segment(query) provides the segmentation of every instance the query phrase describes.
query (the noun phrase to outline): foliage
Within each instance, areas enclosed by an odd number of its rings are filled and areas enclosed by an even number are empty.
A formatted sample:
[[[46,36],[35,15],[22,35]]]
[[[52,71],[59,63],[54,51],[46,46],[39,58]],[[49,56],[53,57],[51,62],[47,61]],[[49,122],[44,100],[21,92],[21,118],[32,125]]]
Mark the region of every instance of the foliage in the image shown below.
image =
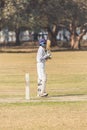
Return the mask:
[[[55,42],[56,34],[57,31],[55,29],[55,36],[52,32],[53,27],[56,25],[57,29],[59,24],[60,25],[67,27],[66,26],[69,28],[69,25],[72,24],[73,24],[73,29],[75,33],[77,25],[82,26],[86,23],[87,23],[87,1],[85,0],[79,1],[81,0],[48,0],[50,1],[44,0],[5,0],[7,1],[1,0],[0,3],[0,28],[8,28],[11,30],[16,30],[16,36],[17,36],[18,36],[21,28],[28,28],[26,29],[37,31],[41,29],[42,28],[49,28],[51,32],[52,36],[53,37],[54,37],[53,43]],[[19,42],[18,37],[17,37],[17,42]],[[75,37],[74,39],[74,43],[76,41]],[[83,35],[82,33],[81,37]],[[80,37],[79,39],[81,39]]]
[[[85,0],[80,1],[80,0],[48,0],[50,1],[42,0],[33,0],[35,1],[29,0],[5,0],[7,1],[1,0],[0,9],[1,9],[1,13],[0,17],[1,27],[6,26],[10,26],[8,27],[12,28],[16,26],[20,27],[21,26],[26,26],[30,28],[41,27],[48,26],[50,23],[50,25],[54,23],[61,23],[72,22],[70,21],[75,20],[77,24],[81,24],[87,21],[87,15],[86,17],[87,9],[87,1]]]

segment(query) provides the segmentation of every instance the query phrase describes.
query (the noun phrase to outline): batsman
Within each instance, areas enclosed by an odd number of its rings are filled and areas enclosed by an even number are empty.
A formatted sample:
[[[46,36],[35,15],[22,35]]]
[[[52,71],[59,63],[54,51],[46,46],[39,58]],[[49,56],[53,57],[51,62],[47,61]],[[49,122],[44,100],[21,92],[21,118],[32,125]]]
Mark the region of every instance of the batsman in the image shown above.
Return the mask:
[[[51,56],[50,45],[49,45],[46,43],[48,42],[43,39],[42,38],[39,42],[39,48],[38,48],[36,60],[37,60],[37,71],[38,81],[37,96],[41,97],[45,97],[49,95],[48,94],[46,91],[46,84],[47,78],[45,70],[45,62],[50,59],[51,59]]]

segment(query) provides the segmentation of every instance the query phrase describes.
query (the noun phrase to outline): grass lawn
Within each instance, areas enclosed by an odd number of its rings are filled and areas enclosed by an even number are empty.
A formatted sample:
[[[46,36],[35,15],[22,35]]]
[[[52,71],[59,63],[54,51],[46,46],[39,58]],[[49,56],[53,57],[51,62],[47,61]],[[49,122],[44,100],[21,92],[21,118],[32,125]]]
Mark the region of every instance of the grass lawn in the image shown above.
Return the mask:
[[[43,102],[42,98],[41,102],[31,103],[16,103],[12,104],[6,103],[0,103],[0,130],[53,130],[87,130],[87,102]],[[71,95],[87,95],[87,62],[86,58],[87,56],[87,52],[85,51],[71,51],[67,52],[53,52],[52,55],[52,60],[47,61],[46,65],[47,77],[48,78],[47,83],[47,93],[48,91],[50,97],[66,96]],[[25,74],[29,72],[30,78],[30,96],[35,98],[37,93],[37,83],[36,62],[36,53],[1,53],[0,56],[0,98],[6,99],[7,98],[25,98]]]
[[[80,95],[87,94],[87,61],[86,59],[87,53],[86,51],[82,52],[75,51],[73,52],[56,52],[52,54],[53,56],[52,60],[47,61],[46,65],[47,79],[47,90],[50,96],[69,95]],[[16,54],[10,53],[1,53],[0,56],[0,97],[6,98],[9,97],[23,97],[24,99],[25,93],[25,74],[28,73],[29,73],[30,77],[30,91],[31,97],[35,97],[37,93],[37,81],[36,62],[36,53],[25,53],[27,54],[21,53]]]
[[[4,104],[0,104],[0,130],[87,130],[87,102],[64,102],[60,103],[56,102],[45,102],[47,103],[39,102],[41,103],[36,102],[38,103],[28,103]]]

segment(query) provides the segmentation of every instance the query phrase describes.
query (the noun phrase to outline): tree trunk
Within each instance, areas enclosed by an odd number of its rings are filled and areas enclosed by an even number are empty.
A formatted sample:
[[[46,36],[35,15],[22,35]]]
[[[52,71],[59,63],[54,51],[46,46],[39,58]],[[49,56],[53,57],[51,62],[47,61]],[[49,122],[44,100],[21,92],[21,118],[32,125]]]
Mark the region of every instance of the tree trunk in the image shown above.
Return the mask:
[[[51,46],[56,46],[57,44],[56,38],[57,32],[57,26],[54,24],[51,30],[49,26],[48,29],[48,39],[52,40],[51,41]]]
[[[87,31],[87,30],[83,29],[81,30],[80,34],[77,34],[76,29],[75,21],[74,23],[72,20],[72,24],[71,22],[70,27],[71,37],[70,44],[72,49],[80,49],[80,42],[82,38],[85,34]]]
[[[86,31],[87,30],[84,31],[78,35],[74,34],[71,35],[71,39],[70,44],[72,49],[80,49],[80,42],[83,36],[85,35]]]
[[[80,45],[80,38],[78,36],[72,35],[71,37],[70,46],[71,44],[71,49],[79,49]]]
[[[20,29],[18,28],[17,27],[15,33],[16,31],[16,45],[20,45],[20,38],[19,40]]]

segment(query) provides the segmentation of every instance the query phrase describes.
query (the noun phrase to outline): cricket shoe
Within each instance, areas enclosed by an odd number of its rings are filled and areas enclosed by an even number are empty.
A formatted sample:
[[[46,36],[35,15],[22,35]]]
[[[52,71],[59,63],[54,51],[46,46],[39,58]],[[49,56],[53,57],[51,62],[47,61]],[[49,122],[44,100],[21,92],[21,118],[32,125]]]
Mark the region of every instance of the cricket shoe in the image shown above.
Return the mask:
[[[48,95],[48,93],[44,93],[39,95],[41,97],[47,97]]]

